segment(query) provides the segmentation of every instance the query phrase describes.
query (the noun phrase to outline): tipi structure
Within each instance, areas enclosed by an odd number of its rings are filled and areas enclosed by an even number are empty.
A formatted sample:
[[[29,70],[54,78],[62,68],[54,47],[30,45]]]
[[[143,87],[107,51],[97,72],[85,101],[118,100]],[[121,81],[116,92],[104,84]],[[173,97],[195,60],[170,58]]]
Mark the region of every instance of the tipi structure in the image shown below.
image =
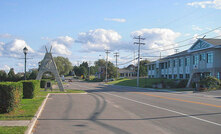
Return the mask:
[[[57,67],[53,59],[52,53],[51,52],[52,48],[51,46],[49,53],[48,50],[45,46],[46,50],[46,53],[43,60],[41,62],[40,68],[36,79],[39,80],[40,80],[45,72],[50,72],[54,75],[59,87],[60,91],[64,91],[63,85],[61,81],[61,79],[58,72]]]

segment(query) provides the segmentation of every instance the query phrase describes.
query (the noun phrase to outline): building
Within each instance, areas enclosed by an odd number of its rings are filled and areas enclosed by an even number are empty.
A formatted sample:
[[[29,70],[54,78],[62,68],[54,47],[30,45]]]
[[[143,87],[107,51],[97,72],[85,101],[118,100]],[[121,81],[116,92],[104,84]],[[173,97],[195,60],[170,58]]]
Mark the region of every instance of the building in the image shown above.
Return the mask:
[[[218,39],[202,38],[200,39],[199,39],[187,50],[174,54],[148,64],[148,77],[151,78],[157,78],[178,79],[190,79],[190,82],[193,77],[204,77],[210,75],[210,76],[214,76],[219,79],[220,79],[221,65],[221,39]]]
[[[130,65],[127,67],[122,69],[118,69],[118,71],[120,75],[121,78],[125,78],[125,77],[129,78],[137,76],[136,75],[135,66],[131,64],[132,65]]]

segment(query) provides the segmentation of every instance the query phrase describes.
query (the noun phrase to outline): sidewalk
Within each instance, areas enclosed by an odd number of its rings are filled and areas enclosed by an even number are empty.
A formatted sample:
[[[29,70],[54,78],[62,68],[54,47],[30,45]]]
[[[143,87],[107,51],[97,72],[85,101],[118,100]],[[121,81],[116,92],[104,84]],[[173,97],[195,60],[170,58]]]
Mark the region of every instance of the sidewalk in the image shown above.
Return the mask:
[[[9,121],[1,120],[0,122],[0,126],[28,126],[28,125],[30,122],[30,120],[13,120]]]

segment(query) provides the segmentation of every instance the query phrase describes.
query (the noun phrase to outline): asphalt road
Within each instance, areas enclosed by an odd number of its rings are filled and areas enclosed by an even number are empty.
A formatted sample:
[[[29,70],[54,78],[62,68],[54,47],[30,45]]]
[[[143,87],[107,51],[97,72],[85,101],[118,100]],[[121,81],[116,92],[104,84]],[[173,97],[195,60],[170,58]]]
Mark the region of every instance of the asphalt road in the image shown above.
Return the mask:
[[[77,81],[65,86],[69,89],[79,89],[87,91],[89,94],[77,94],[55,95],[50,96],[34,130],[34,134],[221,134],[221,99],[201,96],[197,96],[193,94],[176,92],[163,92],[149,91],[144,89],[116,86],[109,86],[101,85],[98,83],[90,83]]]

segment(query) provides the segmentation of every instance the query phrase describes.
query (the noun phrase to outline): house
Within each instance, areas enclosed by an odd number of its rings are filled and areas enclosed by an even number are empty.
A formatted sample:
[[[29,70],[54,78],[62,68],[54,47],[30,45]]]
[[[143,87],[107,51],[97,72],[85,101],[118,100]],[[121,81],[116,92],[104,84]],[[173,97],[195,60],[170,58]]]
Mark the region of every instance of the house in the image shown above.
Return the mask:
[[[136,75],[135,66],[134,65],[130,65],[126,68],[120,69],[118,69],[118,71],[120,75],[120,77],[124,77],[122,78],[126,77],[130,78],[131,77],[135,77]]]
[[[202,38],[200,39],[199,39],[187,50],[174,54],[148,64],[148,70],[147,68],[149,78],[157,78],[178,79],[190,79],[190,81],[194,78],[198,78],[208,76],[214,76],[219,79],[220,79],[221,66],[221,39],[218,39]]]

